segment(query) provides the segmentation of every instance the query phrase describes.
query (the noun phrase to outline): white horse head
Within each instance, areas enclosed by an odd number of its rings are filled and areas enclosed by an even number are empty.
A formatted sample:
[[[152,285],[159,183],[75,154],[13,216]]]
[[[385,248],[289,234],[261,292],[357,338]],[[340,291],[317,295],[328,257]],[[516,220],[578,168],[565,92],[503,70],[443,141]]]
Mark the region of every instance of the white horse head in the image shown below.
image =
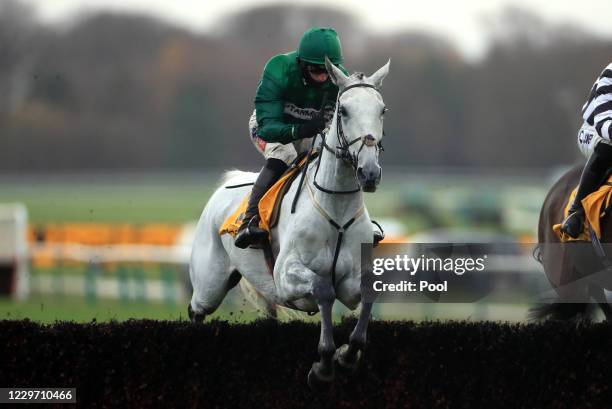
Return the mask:
[[[326,66],[332,80],[339,88],[335,121],[340,138],[344,140],[350,156],[353,160],[357,177],[362,190],[366,192],[374,192],[381,179],[382,170],[378,162],[378,158],[383,134],[383,119],[386,109],[381,95],[377,90],[389,72],[390,60],[373,74],[367,78],[362,72],[347,76],[326,58]]]

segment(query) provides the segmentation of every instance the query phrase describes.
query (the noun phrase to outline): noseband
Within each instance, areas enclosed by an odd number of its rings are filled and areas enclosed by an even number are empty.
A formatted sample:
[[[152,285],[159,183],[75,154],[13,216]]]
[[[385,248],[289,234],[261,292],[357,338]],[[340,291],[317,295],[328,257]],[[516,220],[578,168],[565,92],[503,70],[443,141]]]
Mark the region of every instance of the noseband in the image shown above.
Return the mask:
[[[337,96],[335,112],[336,118],[336,131],[338,144],[335,149],[328,145],[323,137],[322,144],[323,148],[334,155],[338,159],[342,160],[349,165],[357,172],[359,154],[360,154],[364,146],[376,146],[377,154],[382,150],[384,150],[381,143],[376,143],[376,140],[370,135],[360,136],[349,142],[344,133],[342,123],[342,115],[339,106],[340,97],[349,90],[355,88],[372,88],[378,92],[377,88],[371,84],[363,83],[358,83],[345,87]],[[314,186],[319,190],[329,194],[348,194],[355,193],[361,190],[356,175],[354,175],[357,185],[356,189],[345,191],[330,190],[319,185],[316,180],[322,156],[320,154],[313,180]],[[350,153],[350,146],[361,141],[361,144],[356,154]]]

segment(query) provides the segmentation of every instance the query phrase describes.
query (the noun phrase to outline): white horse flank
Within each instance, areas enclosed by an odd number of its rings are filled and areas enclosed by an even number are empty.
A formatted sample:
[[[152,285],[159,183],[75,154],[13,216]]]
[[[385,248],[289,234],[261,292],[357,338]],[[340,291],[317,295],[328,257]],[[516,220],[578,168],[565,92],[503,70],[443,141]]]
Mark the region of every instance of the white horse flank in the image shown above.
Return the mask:
[[[379,146],[383,135],[383,115],[386,109],[378,89],[389,70],[389,62],[369,77],[359,73],[348,77],[326,60],[331,78],[339,88],[336,110],[329,131],[325,136],[318,167],[316,161],[307,169],[303,188],[295,212],[291,214],[291,205],[298,183],[292,184],[281,206],[279,221],[273,232],[272,249],[276,260],[272,277],[269,272],[262,250],[235,248],[233,236],[218,234],[221,224],[238,206],[251,186],[227,190],[226,186],[252,182],[257,174],[234,171],[228,173],[205,207],[197,226],[190,267],[190,276],[193,287],[193,294],[189,309],[192,320],[199,321],[216,310],[229,290],[243,278],[270,303],[304,311],[321,313],[321,336],[319,344],[320,362],[315,363],[309,375],[309,382],[313,387],[334,380],[334,359],[344,367],[355,368],[365,345],[367,327],[372,305],[363,302],[358,323],[350,337],[350,342],[337,350],[333,341],[331,313],[335,298],[351,309],[355,309],[361,301],[361,243],[372,243],[373,231],[369,216],[364,206],[362,191],[373,192],[380,181],[381,169],[378,163]],[[339,231],[343,237],[337,250]]]

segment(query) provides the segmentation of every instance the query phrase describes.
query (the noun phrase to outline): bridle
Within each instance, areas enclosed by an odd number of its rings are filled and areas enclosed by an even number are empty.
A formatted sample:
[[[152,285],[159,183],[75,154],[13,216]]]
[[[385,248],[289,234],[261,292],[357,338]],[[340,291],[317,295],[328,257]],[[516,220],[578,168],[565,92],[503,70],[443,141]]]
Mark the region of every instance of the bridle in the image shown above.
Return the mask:
[[[328,194],[350,194],[358,192],[361,190],[356,174],[358,165],[359,156],[364,146],[376,146],[377,154],[384,149],[380,142],[376,143],[376,139],[370,135],[360,136],[349,142],[344,133],[342,123],[342,115],[339,102],[341,96],[350,89],[357,88],[371,88],[378,92],[377,88],[373,85],[365,83],[358,83],[348,86],[338,93],[335,110],[336,122],[336,132],[338,144],[335,149],[326,144],[325,137],[322,138],[322,144],[323,148],[355,169],[354,177],[357,185],[355,189],[343,191],[327,189],[316,182],[322,156],[320,154],[313,179],[313,185],[319,190]],[[357,142],[362,142],[357,153],[350,153],[350,147]]]
[[[340,96],[350,89],[360,87],[376,89],[373,85],[364,83],[360,83],[347,86],[337,95],[335,117],[336,115],[337,137],[338,146],[334,149],[327,145],[323,136],[322,146],[337,158],[342,160],[352,166],[355,170],[354,177],[357,184],[356,189],[345,191],[340,191],[328,189],[319,185],[316,180],[323,154],[319,154],[317,165],[313,179],[313,185],[319,190],[328,194],[349,194],[359,192],[361,189],[356,174],[359,155],[364,146],[376,146],[377,152],[377,156],[382,147],[381,143],[377,144],[374,138],[370,135],[356,138],[352,141],[348,141],[343,131],[339,104]],[[306,178],[307,190],[314,207],[330,224],[337,232],[337,236],[330,273],[332,282],[335,288],[336,280],[336,268],[344,235],[349,227],[365,213],[363,202],[348,220],[344,223],[339,222],[333,218],[331,214],[324,209],[318,201],[310,184]],[[311,148],[307,162],[303,169],[302,177],[292,205],[291,211],[293,214],[299,196],[299,192],[307,172],[308,162],[313,151]],[[351,154],[349,147],[361,140],[361,145],[356,154]],[[316,136],[313,141],[313,149],[316,144]]]

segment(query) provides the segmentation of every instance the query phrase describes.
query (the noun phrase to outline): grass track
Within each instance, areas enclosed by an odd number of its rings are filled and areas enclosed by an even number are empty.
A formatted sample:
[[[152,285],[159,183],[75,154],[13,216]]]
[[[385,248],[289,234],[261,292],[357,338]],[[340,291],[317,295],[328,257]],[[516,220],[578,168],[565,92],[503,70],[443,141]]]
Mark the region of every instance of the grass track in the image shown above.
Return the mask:
[[[187,319],[186,305],[180,305],[146,302],[107,300],[98,300],[94,302],[88,302],[85,298],[71,297],[32,296],[27,301],[19,302],[6,298],[0,298],[0,319],[28,319],[42,323],[52,323],[56,321],[71,321],[85,323],[94,320],[98,322],[119,321],[124,321],[132,319],[146,319],[175,321]],[[258,318],[258,313],[251,308],[244,308],[235,312],[231,309],[226,307],[219,310],[208,319],[219,319],[234,323],[239,322],[249,322]]]
[[[25,204],[28,210],[30,223],[82,222],[119,223],[181,223],[194,221],[198,219],[206,203],[216,188],[221,172],[210,175],[147,175],[140,178],[117,175],[114,179],[112,175],[98,176],[69,177],[65,180],[54,178],[48,181],[42,181],[32,177],[12,181],[0,180],[0,203],[20,202]],[[384,210],[388,210],[393,191],[388,188],[382,188],[375,196],[366,194],[365,198],[371,214],[385,214]]]

